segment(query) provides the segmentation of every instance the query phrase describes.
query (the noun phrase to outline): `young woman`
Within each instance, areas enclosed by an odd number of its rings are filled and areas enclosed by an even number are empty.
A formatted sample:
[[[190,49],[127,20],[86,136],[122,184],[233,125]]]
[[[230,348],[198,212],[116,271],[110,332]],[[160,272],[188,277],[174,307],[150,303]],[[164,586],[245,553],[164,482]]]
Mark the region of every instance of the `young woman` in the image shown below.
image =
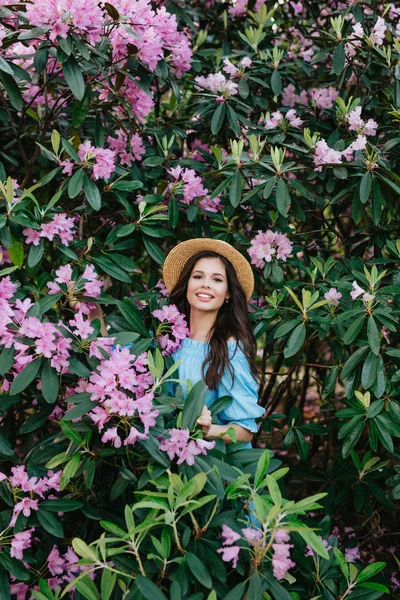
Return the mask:
[[[170,293],[170,300],[186,317],[191,335],[184,340],[182,346],[173,356],[174,360],[181,360],[179,368],[179,379],[184,380],[190,379],[194,384],[202,378],[207,386],[205,405],[199,421],[206,439],[221,438],[227,443],[231,442],[230,435],[223,435],[231,428],[235,429],[237,441],[246,442],[249,448],[254,432],[258,431],[255,419],[263,415],[264,409],[258,405],[258,369],[255,362],[256,346],[248,315],[247,303],[251,297],[254,285],[252,269],[246,259],[228,243],[218,240],[200,238],[179,243],[167,256],[164,266],[164,282]],[[218,424],[213,424],[208,406],[221,396],[232,396],[232,403],[217,415]]]

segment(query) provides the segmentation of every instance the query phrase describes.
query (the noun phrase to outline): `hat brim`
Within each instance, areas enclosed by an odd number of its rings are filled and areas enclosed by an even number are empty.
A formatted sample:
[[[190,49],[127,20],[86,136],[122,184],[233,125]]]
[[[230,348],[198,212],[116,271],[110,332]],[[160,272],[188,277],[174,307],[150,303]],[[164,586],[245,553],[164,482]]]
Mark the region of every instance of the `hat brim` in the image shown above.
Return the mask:
[[[208,238],[197,238],[182,242],[173,248],[168,254],[164,263],[163,272],[163,278],[167,289],[170,293],[174,288],[188,259],[198,253],[206,250],[218,253],[230,261],[234,268],[240,284],[244,291],[248,302],[252,295],[254,288],[254,277],[252,269],[245,257],[228,243],[221,240],[216,240]]]

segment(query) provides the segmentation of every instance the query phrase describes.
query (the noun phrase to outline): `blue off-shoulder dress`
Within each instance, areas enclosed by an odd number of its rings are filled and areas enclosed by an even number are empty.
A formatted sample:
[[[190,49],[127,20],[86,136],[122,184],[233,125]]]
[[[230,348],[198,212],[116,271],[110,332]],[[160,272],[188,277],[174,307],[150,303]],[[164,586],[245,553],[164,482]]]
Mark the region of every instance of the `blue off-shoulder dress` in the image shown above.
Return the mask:
[[[233,383],[230,372],[226,369],[219,384],[215,390],[206,390],[205,404],[208,408],[214,401],[223,396],[232,396],[232,401],[229,406],[216,415],[217,423],[221,425],[236,424],[256,433],[258,429],[255,419],[263,415],[264,409],[258,405],[258,384],[251,372],[247,358],[235,341],[228,341],[228,354],[234,375]],[[181,347],[171,357],[176,361],[181,360],[179,367],[179,378],[186,398],[187,390],[184,382],[189,378],[194,384],[202,379],[202,366],[209,349],[209,343],[185,338]],[[243,448],[251,448],[251,444],[246,444]]]

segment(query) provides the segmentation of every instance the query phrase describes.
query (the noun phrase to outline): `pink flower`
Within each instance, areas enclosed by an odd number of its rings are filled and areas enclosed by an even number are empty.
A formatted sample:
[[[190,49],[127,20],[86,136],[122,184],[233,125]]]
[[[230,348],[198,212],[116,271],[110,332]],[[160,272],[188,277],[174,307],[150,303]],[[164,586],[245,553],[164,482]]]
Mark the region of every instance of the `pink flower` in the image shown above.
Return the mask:
[[[268,229],[266,232],[258,231],[257,235],[250,242],[251,246],[248,250],[248,254],[250,255],[252,264],[260,268],[264,268],[265,264],[271,262],[275,254],[278,260],[286,261],[292,250],[292,244],[286,235]]]
[[[226,546],[217,550],[217,553],[222,553],[222,560],[225,562],[233,561],[232,566],[234,568],[236,568],[238,559],[239,557],[240,547],[238,546]]]
[[[220,72],[218,73],[210,73],[207,77],[201,76],[196,77],[195,80],[198,88],[205,88],[212,92],[212,93],[217,94],[221,97],[222,101],[225,101],[230,96],[238,94],[238,84],[226,79],[226,77]]]
[[[124,441],[124,445],[128,445],[129,444],[134,445],[138,439],[141,440],[147,439],[148,437],[147,435],[140,432],[134,427],[131,427],[129,434],[125,439]]]
[[[352,548],[346,548],[345,551],[345,558],[346,562],[352,563],[357,561],[361,559],[360,551],[357,545],[356,547]]]
[[[379,46],[383,44],[384,36],[385,38],[385,33],[387,28],[384,21],[382,17],[378,17],[378,18],[374,26],[370,37],[371,41],[372,44],[377,45]]]
[[[50,572],[53,576],[62,574],[64,570],[65,564],[65,560],[60,554],[58,548],[54,545],[52,550],[47,558],[48,568]]]
[[[353,291],[350,292],[351,297],[354,301],[355,300],[362,294],[365,294],[365,292],[358,284],[355,280],[354,280],[352,284],[353,288]]]
[[[290,549],[294,546],[287,543],[290,539],[287,531],[283,530],[279,530],[275,532],[274,539],[275,543],[272,544],[273,551],[272,564],[274,577],[279,580],[283,578],[289,569],[295,566],[295,563],[290,558]]]
[[[259,542],[262,538],[262,534],[261,531],[255,529],[250,527],[242,529],[242,532],[244,536],[249,543],[249,544],[253,546],[257,546]]]
[[[116,448],[120,448],[122,444],[121,438],[120,438],[118,434],[117,427],[114,427],[107,430],[106,431],[103,435],[101,439],[102,442],[105,443],[110,441],[114,446]]]
[[[324,294],[324,298],[329,301],[329,303],[335,306],[338,306],[340,298],[342,297],[342,295],[336,288],[332,287]]]
[[[11,542],[11,547],[10,556],[19,560],[23,560],[23,550],[30,548],[31,544],[31,538],[32,534],[35,530],[35,528],[32,528],[18,533],[17,532]]]
[[[101,178],[108,179],[115,170],[115,151],[92,146],[89,140],[78,147],[78,155],[82,162],[89,166],[92,166],[93,179],[96,180]]]
[[[182,342],[190,333],[184,315],[180,313],[175,305],[170,305],[154,311],[151,314],[158,319],[162,324],[157,329],[160,335],[159,338],[160,344],[163,349],[163,354],[168,355],[175,351],[180,347]]]
[[[225,539],[224,540],[223,544],[226,545],[230,545],[236,542],[237,541],[241,538],[240,534],[239,534],[226,525],[225,524],[222,526],[222,530],[221,537]]]

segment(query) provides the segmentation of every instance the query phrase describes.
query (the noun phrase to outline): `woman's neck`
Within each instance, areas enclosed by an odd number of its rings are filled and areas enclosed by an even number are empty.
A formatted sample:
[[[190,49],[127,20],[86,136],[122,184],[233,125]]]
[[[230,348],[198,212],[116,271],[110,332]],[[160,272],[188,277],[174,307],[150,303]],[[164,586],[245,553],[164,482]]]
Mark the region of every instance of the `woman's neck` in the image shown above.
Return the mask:
[[[197,341],[208,341],[208,336],[210,332],[213,328],[215,324],[217,313],[213,311],[211,312],[199,311],[192,307],[190,313],[190,339]]]

